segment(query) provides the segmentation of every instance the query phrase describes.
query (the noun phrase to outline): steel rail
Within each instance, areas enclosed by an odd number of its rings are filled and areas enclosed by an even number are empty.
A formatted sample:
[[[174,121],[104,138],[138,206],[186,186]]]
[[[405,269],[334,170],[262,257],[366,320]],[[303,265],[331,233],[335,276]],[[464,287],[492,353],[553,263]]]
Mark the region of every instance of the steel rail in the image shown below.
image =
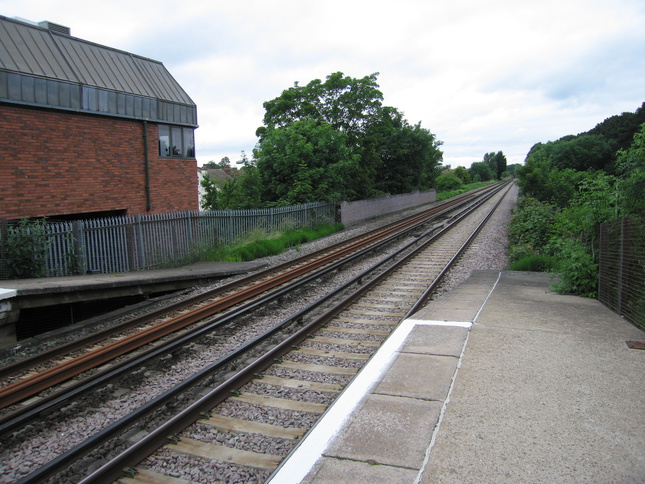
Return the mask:
[[[0,368],[0,379],[5,378],[20,371],[24,371],[44,362],[49,361],[60,356],[103,341],[119,331],[124,331],[138,325],[144,324],[154,319],[160,318],[172,312],[187,308],[187,307],[236,289],[247,284],[262,278],[313,259],[343,246],[367,239],[372,239],[385,232],[393,233],[407,225],[422,224],[427,217],[437,216],[443,211],[473,198],[479,191],[473,191],[416,215],[407,218],[332,245],[324,249],[249,275],[227,284],[203,293],[149,312],[144,315],[136,317],[77,340],[56,347],[36,355]],[[485,191],[491,187],[483,187],[480,191]]]
[[[213,319],[193,333],[181,335],[173,338],[160,347],[151,348],[131,359],[119,363],[108,369],[99,372],[91,377],[89,382],[84,380],[70,386],[64,390],[43,398],[34,404],[22,407],[4,419],[0,419],[0,434],[10,431],[25,424],[36,417],[41,413],[59,405],[86,392],[92,391],[108,381],[116,378],[138,366],[145,364],[148,360],[175,349],[207,333],[256,308],[288,293],[297,286],[292,286],[266,295],[259,301],[237,309],[231,315]],[[363,249],[350,258],[339,261],[325,269],[309,275],[302,283],[306,284],[332,271],[372,250],[380,245],[384,245],[399,236],[395,234],[381,241],[381,242]]]
[[[312,331],[327,323],[371,289],[389,276],[401,266],[407,263],[438,238],[444,235],[464,217],[458,217],[451,226],[443,228],[440,232],[432,235],[428,240],[373,279],[363,285],[323,314],[303,326],[299,331],[280,343],[193,404],[89,476],[82,480],[80,484],[112,482],[122,476],[123,469],[134,466],[168,441],[168,437],[179,432],[199,419],[201,415],[226,399],[231,392],[249,381],[298,344],[310,336]],[[399,254],[392,254],[386,259],[360,274],[333,292],[335,293],[344,291],[349,287],[363,281],[368,273],[396,258]],[[305,312],[310,312],[309,307],[277,325],[282,328],[289,320],[302,319]],[[331,298],[330,294],[315,303],[316,307]],[[458,258],[454,256],[448,264],[453,265]],[[410,242],[403,250],[417,243]],[[483,225],[481,223],[475,232],[479,232]],[[485,222],[490,218],[492,212],[487,215]],[[499,201],[492,210],[493,212],[499,205]],[[466,244],[459,249],[460,253]]]
[[[380,245],[384,234],[394,234],[393,237],[400,237],[402,233],[396,231],[406,226],[408,231],[428,221],[428,217],[436,216],[454,208],[454,204],[447,208],[443,205],[425,212],[423,216],[413,217],[405,223],[396,224],[396,228],[391,228],[340,248],[335,252],[326,254],[307,264],[301,264],[266,281],[258,283],[246,289],[217,300],[189,313],[148,328],[89,352],[74,359],[66,361],[30,377],[0,388],[0,409],[25,399],[88,370],[92,369],[154,341],[162,337],[177,331],[224,310],[328,264],[340,257],[347,257],[367,244]]]

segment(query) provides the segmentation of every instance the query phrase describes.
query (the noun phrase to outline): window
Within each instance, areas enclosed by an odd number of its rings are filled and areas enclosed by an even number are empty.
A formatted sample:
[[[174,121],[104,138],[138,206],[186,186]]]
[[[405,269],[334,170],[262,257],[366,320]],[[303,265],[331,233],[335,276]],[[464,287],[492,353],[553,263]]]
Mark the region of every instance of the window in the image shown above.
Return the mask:
[[[195,158],[194,132],[193,128],[163,125],[158,125],[159,149],[159,156],[165,157]]]

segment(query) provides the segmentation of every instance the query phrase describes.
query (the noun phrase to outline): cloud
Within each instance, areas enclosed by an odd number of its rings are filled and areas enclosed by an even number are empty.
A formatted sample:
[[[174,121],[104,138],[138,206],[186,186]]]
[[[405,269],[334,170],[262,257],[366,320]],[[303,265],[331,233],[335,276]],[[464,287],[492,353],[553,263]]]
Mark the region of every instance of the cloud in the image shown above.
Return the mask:
[[[256,142],[255,131],[262,123],[264,102],[274,98],[298,81],[301,85],[339,71],[356,78],[380,71],[378,79],[386,104],[400,109],[411,123],[419,122],[442,140],[445,163],[468,166],[490,151],[503,150],[510,162],[521,162],[533,144],[584,131],[611,115],[634,110],[645,100],[645,64],[645,3],[640,0],[481,0],[400,0],[396,2],[377,2],[366,0],[328,0],[324,2],[304,2],[300,0],[239,0],[231,2],[149,0],[91,3],[74,0],[56,4],[42,0],[0,0],[0,10],[4,15],[51,21],[72,27],[72,35],[162,61],[198,106],[197,154],[200,164],[226,156],[238,160],[243,149],[249,156]]]

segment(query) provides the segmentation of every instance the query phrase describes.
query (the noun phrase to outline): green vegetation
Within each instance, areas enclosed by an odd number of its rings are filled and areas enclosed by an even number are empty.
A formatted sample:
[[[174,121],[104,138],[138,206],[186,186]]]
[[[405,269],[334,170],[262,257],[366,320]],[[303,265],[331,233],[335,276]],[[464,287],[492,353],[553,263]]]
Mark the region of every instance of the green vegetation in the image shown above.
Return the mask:
[[[439,149],[442,143],[419,123],[411,125],[396,108],[382,105],[383,96],[376,81],[377,73],[358,79],[335,72],[322,81],[317,78],[302,86],[296,83],[276,98],[264,103],[265,113],[262,126],[255,131],[259,139],[250,161],[244,156],[240,163],[244,165],[232,180],[220,185],[211,179],[203,183],[208,197],[204,209],[239,209],[289,205],[317,201],[348,201],[375,197],[383,193],[396,194],[432,188],[439,172],[442,153]],[[230,160],[224,159],[219,164],[209,163],[213,167],[227,167]]]
[[[454,190],[442,191],[437,190],[437,196],[436,201],[442,201],[460,195],[469,191],[484,187],[494,183],[493,181],[488,181],[486,182],[476,182],[463,185],[459,188]]]
[[[607,119],[588,132],[575,136],[566,136],[555,142],[536,144],[529,152],[524,166],[517,168],[516,172],[522,195],[510,226],[509,261],[512,267],[537,267],[558,273],[559,281],[554,287],[557,291],[592,297],[596,297],[598,281],[598,224],[619,218],[645,215],[645,103],[634,113],[627,113]],[[628,133],[631,137],[631,146],[625,142]]]
[[[297,248],[302,244],[318,239],[339,231],[343,230],[344,226],[339,223],[324,225],[315,228],[291,229],[269,234],[263,231],[257,231],[248,235],[244,240],[232,245],[223,246],[216,248],[206,249],[201,260],[236,262],[250,261],[259,258],[279,254],[290,248]]]
[[[27,278],[42,277],[47,275],[46,258],[48,247],[48,242],[45,219],[31,221],[25,218],[20,221],[17,225],[9,227],[7,233],[7,238],[5,246],[5,255],[9,271],[8,277],[11,279],[20,279]]]
[[[510,270],[515,271],[544,272],[553,272],[558,270],[558,264],[556,259],[552,257],[540,255],[530,255],[532,256],[523,257],[517,260],[510,265]]]

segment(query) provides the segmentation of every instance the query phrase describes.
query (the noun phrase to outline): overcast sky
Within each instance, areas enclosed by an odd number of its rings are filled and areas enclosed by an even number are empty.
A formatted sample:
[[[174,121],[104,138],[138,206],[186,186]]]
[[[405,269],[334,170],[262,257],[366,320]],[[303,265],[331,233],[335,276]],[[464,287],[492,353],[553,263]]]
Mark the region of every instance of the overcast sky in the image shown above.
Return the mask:
[[[255,130],[262,124],[263,102],[274,98],[297,81],[302,85],[338,71],[357,79],[378,71],[378,80],[385,104],[400,109],[411,124],[420,123],[443,142],[444,164],[468,166],[482,160],[484,153],[503,151],[510,163],[521,163],[532,145],[589,130],[609,116],[635,110],[645,101],[645,0],[331,0],[319,1],[297,0],[116,0],[104,1],[0,0],[0,15],[38,21],[47,20],[70,27],[73,36],[161,61],[197,104],[199,127],[196,131],[198,165],[227,156],[234,162],[239,160],[242,149],[250,156],[257,140]]]

